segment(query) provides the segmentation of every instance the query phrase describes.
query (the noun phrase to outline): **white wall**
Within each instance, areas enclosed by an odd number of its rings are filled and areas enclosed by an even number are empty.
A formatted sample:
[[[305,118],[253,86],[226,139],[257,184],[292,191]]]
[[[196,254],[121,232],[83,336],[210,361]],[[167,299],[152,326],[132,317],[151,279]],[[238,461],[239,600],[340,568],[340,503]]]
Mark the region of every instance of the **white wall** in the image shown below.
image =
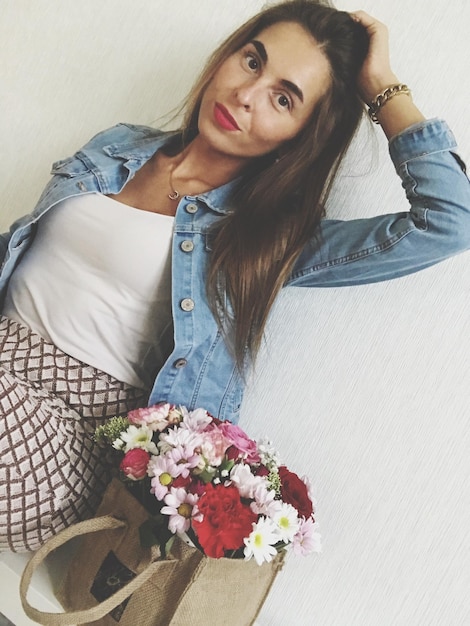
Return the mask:
[[[470,258],[469,253],[413,276],[373,286],[326,290],[286,290],[272,315],[258,369],[244,403],[242,423],[254,437],[267,433],[277,444],[284,460],[295,470],[311,475],[316,489],[318,517],[324,540],[324,554],[306,559],[290,558],[258,620],[264,626],[357,626],[470,625],[469,515],[469,424]],[[205,56],[230,31],[264,4],[261,0],[172,0],[100,0],[43,0],[0,0],[0,177],[1,227],[31,208],[45,181],[52,161],[67,156],[94,133],[117,122],[151,123],[181,100]],[[459,139],[461,155],[470,162],[468,44],[469,0],[393,0],[362,0],[362,7],[389,24],[395,72],[407,83],[427,116],[445,116]],[[331,215],[347,218],[404,209],[405,201],[399,182],[387,158],[385,142],[378,129],[365,127],[332,198]],[[353,0],[338,0],[337,6],[349,10],[360,8]]]

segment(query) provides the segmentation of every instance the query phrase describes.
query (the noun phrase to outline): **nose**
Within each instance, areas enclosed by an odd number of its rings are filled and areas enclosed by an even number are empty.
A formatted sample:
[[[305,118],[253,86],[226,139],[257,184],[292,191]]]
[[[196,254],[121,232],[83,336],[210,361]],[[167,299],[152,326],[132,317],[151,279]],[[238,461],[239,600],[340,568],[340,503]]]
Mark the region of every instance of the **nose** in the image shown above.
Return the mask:
[[[258,88],[258,84],[254,81],[247,81],[239,86],[236,91],[236,96],[237,100],[247,111],[252,109],[254,105]]]

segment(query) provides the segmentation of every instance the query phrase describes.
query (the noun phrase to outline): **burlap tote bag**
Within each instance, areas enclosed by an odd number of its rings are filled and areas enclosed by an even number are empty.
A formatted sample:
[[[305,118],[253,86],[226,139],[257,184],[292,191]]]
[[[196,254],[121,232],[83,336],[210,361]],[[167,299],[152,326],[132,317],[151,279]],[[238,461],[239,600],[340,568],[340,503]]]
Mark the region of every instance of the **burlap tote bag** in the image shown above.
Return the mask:
[[[139,527],[148,517],[148,513],[116,478],[108,488],[95,518],[70,527],[48,541],[30,560],[22,576],[20,591],[24,612],[32,619],[46,626],[72,626],[82,624],[109,626],[204,626],[208,624],[225,624],[247,626],[253,623],[283,562],[283,554],[279,554],[272,562],[258,566],[254,560],[212,559],[176,538],[170,553],[162,559],[158,548],[142,549],[139,538]],[[83,535],[83,539],[68,567],[63,586],[56,594],[67,613],[44,613],[32,607],[27,600],[27,591],[34,571],[50,552],[71,539]]]

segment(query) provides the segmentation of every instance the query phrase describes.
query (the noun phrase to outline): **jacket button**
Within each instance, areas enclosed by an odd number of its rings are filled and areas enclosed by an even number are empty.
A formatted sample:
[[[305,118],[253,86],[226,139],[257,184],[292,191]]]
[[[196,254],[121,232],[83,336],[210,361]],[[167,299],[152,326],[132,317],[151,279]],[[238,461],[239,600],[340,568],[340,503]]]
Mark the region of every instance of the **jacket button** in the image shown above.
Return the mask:
[[[175,360],[173,364],[174,367],[179,369],[185,367],[187,364],[187,360],[184,358],[180,358],[176,360]]]
[[[195,305],[194,301],[189,298],[185,298],[187,299],[183,299],[180,303],[180,306],[183,311],[189,312],[193,310]]]
[[[186,211],[189,213],[193,214],[197,212],[198,208],[197,204],[191,203],[187,205],[186,206]]]
[[[194,243],[190,240],[184,240],[181,244],[180,246],[183,251],[185,252],[189,252],[193,251],[194,247]]]

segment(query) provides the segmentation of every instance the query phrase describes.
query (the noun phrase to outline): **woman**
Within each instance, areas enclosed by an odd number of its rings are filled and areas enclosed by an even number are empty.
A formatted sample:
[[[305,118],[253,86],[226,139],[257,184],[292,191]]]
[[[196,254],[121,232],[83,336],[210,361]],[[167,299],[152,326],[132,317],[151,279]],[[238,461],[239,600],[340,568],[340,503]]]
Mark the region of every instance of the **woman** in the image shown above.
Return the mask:
[[[390,68],[386,28],[361,10],[350,15],[311,1],[294,0],[264,11],[235,32],[215,53],[190,94],[183,129],[169,134],[145,127],[119,125],[98,135],[72,157],[53,165],[53,177],[32,214],[18,221],[1,241],[3,264],[0,279],[2,298],[0,403],[2,420],[1,515],[2,549],[31,550],[75,519],[92,514],[109,476],[90,436],[99,419],[166,399],[192,407],[203,406],[219,418],[237,421],[246,371],[255,357],[270,308],[281,286],[338,286],[380,281],[416,271],[469,248],[470,188],[459,159],[452,152],[456,143],[443,121],[426,121]],[[322,220],[323,206],[338,166],[361,119],[365,101],[390,140],[391,155],[411,203],[410,212],[348,222]]]

